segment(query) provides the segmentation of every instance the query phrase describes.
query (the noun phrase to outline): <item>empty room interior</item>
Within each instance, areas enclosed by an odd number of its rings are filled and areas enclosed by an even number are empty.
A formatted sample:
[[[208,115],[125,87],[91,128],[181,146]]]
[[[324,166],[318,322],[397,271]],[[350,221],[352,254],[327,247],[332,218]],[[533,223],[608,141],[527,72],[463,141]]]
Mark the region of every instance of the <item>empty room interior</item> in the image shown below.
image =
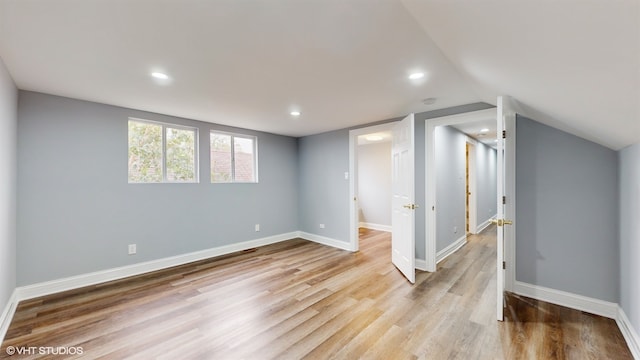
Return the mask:
[[[640,359],[640,2],[636,0],[544,2],[534,1],[308,0],[186,1],[0,0],[0,359],[134,358],[145,359],[447,359]]]

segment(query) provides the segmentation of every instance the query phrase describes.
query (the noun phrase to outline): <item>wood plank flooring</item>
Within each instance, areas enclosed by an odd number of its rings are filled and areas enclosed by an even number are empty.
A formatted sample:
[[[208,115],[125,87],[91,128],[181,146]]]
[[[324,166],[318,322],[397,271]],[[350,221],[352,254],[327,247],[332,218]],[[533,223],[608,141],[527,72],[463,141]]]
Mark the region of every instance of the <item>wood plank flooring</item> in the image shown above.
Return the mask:
[[[134,359],[521,359],[633,359],[613,320],[517,296],[509,296],[505,323],[495,321],[495,228],[489,228],[484,234],[471,236],[467,245],[441,263],[436,273],[417,272],[416,285],[409,284],[390,262],[390,233],[361,229],[360,252],[352,253],[297,239],[148,274],[22,302],[19,306],[0,350],[0,358],[21,359],[49,358]],[[82,355],[40,355],[39,347],[82,347]],[[31,355],[6,355],[8,346],[35,348]]]

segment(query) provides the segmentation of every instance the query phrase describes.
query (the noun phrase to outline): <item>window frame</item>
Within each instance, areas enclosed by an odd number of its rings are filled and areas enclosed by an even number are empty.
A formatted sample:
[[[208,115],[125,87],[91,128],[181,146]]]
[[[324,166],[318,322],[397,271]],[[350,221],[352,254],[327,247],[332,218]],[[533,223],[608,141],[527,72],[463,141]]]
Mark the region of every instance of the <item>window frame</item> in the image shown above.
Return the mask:
[[[259,183],[258,158],[258,137],[253,135],[244,134],[225,131],[221,131],[213,129],[210,129],[209,134],[209,151],[210,159],[209,163],[210,169],[210,184],[255,184]],[[225,182],[216,182],[211,174],[213,170],[212,168],[213,162],[211,155],[212,150],[211,145],[212,134],[226,135],[231,137],[230,149],[231,157],[231,174],[232,180]],[[254,181],[236,181],[235,170],[235,139],[236,137],[244,139],[251,139],[253,142],[253,159]]]
[[[131,121],[135,122],[161,126],[162,130],[162,159],[161,163],[162,167],[162,181],[158,182],[132,182],[129,177],[129,169],[127,172],[127,179],[129,184],[196,184],[200,182],[199,161],[199,128],[197,127],[183,125],[172,123],[168,123],[131,117],[128,118],[127,126]],[[194,181],[168,181],[167,178],[167,128],[179,130],[194,131]],[[128,130],[126,135],[129,135]]]

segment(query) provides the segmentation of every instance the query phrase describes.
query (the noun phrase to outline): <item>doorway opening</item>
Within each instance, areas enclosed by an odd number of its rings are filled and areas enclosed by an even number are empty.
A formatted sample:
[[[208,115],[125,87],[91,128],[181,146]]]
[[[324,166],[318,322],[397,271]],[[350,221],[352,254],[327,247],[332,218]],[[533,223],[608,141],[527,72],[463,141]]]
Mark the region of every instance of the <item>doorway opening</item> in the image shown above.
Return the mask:
[[[419,207],[415,202],[415,120],[413,112],[400,121],[350,131],[350,153],[349,157],[350,181],[350,248],[353,252],[359,249],[359,219],[360,209],[358,196],[360,192],[358,186],[361,175],[358,170],[358,136],[382,139],[381,132],[391,132],[391,145],[390,152],[391,194],[390,198],[391,206],[389,210],[391,214],[391,261],[409,282],[415,283],[415,210]]]
[[[472,139],[468,138],[465,145],[465,232],[467,236],[472,235],[477,233],[477,189],[476,166],[476,160],[477,156],[476,151],[476,143]]]
[[[396,122],[393,122],[350,131],[350,192],[351,196],[350,217],[350,249],[355,252],[359,249],[360,228],[391,232],[392,219],[391,194],[391,144],[393,128]]]
[[[358,136],[356,177],[357,185],[358,227],[363,228],[388,232],[392,232],[391,203],[391,139],[392,135],[390,131],[380,131]]]
[[[474,112],[426,120],[425,132],[426,152],[426,190],[428,207],[426,223],[427,229],[426,259],[429,271],[435,271],[438,263],[466,244],[468,235],[477,234],[486,228],[496,215],[496,183],[497,179],[496,156],[496,108]]]

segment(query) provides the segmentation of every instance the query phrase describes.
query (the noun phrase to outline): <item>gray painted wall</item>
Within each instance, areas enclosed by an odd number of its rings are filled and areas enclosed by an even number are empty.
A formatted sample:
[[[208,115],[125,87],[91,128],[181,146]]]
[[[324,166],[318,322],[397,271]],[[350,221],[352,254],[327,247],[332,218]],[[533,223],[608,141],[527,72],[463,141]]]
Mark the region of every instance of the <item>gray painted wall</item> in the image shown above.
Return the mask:
[[[415,154],[416,200],[420,206],[416,211],[416,228],[415,232],[416,240],[416,258],[425,260],[426,248],[426,212],[427,208],[426,203],[426,152],[425,141],[426,121],[446,116],[476,111],[492,108],[494,106],[484,103],[475,103],[465,105],[420,113],[415,115],[416,123],[415,129],[416,133]]]
[[[466,219],[465,193],[466,183],[466,144],[468,136],[450,126],[437,126],[435,130],[436,184],[436,206],[438,210],[436,214],[436,251],[441,251],[465,235]],[[496,214],[497,181],[496,164],[496,150],[479,142],[475,145],[476,165],[477,225],[489,219]]]
[[[299,180],[299,208],[301,209],[299,222],[300,230],[310,233],[349,243],[349,180],[344,178],[344,173],[349,171],[349,135],[348,130],[339,130],[326,133],[304,137],[298,139]],[[324,224],[325,228],[320,228],[320,224]]]
[[[24,285],[122,266],[298,230],[349,242],[348,181],[343,178],[348,169],[348,129],[298,139],[233,128],[152,113],[31,92],[21,91],[18,104],[18,168],[17,245],[17,285]],[[193,126],[199,128],[200,162],[200,184],[127,184],[127,122],[129,117]],[[211,129],[258,135],[260,184],[209,184],[208,134]],[[424,119],[487,108],[486,104],[471,105],[419,114],[416,119],[416,199],[424,199]],[[416,245],[418,256],[424,258],[424,208],[416,213]],[[127,255],[127,244],[137,243],[138,255]],[[261,224],[261,233],[254,232],[255,223]]]
[[[297,140],[293,138],[234,128],[100,104],[30,92],[19,92],[18,127],[18,234],[18,285],[24,285],[172,256],[298,230]],[[199,128],[200,184],[127,184],[127,123],[129,117],[193,126]],[[259,184],[211,184],[208,146],[210,129],[245,133],[258,136]],[[137,243],[137,255],[127,255],[127,244]],[[254,232],[255,223],[261,224],[261,232]]]
[[[517,138],[516,145],[516,225],[516,279],[521,281],[612,302],[618,302],[619,251],[618,234],[618,167],[617,152],[580,138],[519,116],[516,125]]]
[[[300,138],[298,143],[299,157],[299,184],[300,188],[299,199],[300,209],[304,209],[300,214],[300,230],[314,234],[326,236],[339,241],[349,243],[349,182],[344,179],[344,172],[348,172],[349,158],[349,130],[395,121],[401,119],[389,119],[369,124]],[[415,189],[416,203],[421,206],[415,211],[416,258],[425,260],[425,247],[426,243],[425,228],[425,120],[462,113],[492,108],[493,106],[483,103],[476,103],[415,114]],[[320,220],[325,223],[326,229],[319,229]]]
[[[436,186],[436,251],[440,251],[465,235],[465,185],[466,181],[465,176],[466,155],[465,157],[466,135],[449,126],[437,126],[434,134],[435,146]]]
[[[627,147],[619,152],[620,212],[620,304],[636,331],[640,331],[640,219],[640,144]]]
[[[480,225],[495,216],[497,212],[497,153],[495,149],[478,142],[475,147],[476,155],[476,177],[477,225]]]
[[[358,203],[360,207],[359,212],[359,221],[373,224],[391,226],[391,142],[364,144],[358,147]]]
[[[16,182],[17,170],[16,166],[17,136],[17,113],[18,91],[1,58],[0,60],[0,313],[4,310],[12,293],[16,286]]]

